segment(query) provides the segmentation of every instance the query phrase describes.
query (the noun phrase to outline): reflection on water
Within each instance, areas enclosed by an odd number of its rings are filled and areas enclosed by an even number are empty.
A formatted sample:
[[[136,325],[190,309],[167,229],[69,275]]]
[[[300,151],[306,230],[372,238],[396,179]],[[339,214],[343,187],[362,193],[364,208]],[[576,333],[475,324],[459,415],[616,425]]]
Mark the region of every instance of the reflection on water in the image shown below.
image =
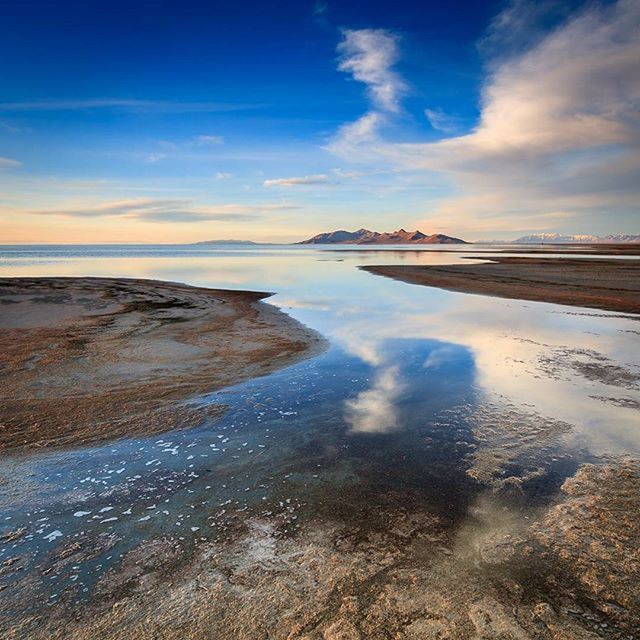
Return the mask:
[[[19,554],[24,568],[3,580],[7,585],[47,566],[47,572],[31,602],[55,602],[65,590],[79,600],[92,593],[98,579],[141,540],[171,534],[192,547],[230,535],[238,518],[256,515],[276,521],[283,535],[292,535],[307,518],[367,518],[367,509],[392,496],[433,512],[452,525],[460,521],[487,486],[500,490],[517,482],[519,492],[513,499],[529,504],[545,501],[580,462],[611,454],[640,452],[638,368],[640,323],[635,318],[597,311],[460,294],[393,281],[357,270],[359,264],[452,262],[470,254],[468,250],[340,252],[298,247],[118,247],[7,248],[0,250],[0,276],[75,275],[146,277],[213,287],[275,291],[270,301],[331,339],[329,352],[283,371],[195,400],[223,403],[230,408],[221,420],[190,430],[147,439],[122,440],[90,449],[7,456],[0,464],[1,533],[23,531],[0,545],[0,563]],[[94,552],[71,564],[61,562],[60,549],[92,539]]]

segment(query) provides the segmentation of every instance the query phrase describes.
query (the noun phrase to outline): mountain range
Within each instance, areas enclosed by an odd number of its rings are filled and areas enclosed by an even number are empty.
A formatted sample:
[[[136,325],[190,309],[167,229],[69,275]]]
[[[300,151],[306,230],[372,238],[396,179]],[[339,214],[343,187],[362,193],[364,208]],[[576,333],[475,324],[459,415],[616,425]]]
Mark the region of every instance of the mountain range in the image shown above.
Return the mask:
[[[608,244],[631,243],[640,243],[640,235],[613,235],[601,236],[582,234],[538,233],[520,237],[512,242],[516,244],[570,244],[574,243],[583,244]]]
[[[373,245],[400,244],[466,244],[464,240],[441,234],[434,234],[428,235],[418,231],[407,231],[402,229],[392,232],[385,232],[381,233],[363,228],[352,232],[343,230],[321,233],[308,239],[294,244],[360,244]]]

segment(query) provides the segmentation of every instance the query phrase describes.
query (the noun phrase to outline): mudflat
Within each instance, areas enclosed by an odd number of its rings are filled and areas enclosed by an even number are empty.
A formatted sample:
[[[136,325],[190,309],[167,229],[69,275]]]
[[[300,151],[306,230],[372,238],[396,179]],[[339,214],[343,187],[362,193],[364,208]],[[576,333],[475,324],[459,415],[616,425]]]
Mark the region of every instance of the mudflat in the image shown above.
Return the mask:
[[[0,392],[0,450],[48,446],[79,445],[125,436],[139,436],[192,426],[225,410],[221,405],[184,403],[195,396],[268,373],[321,350],[323,342],[319,335],[260,300],[271,294],[246,291],[215,290],[165,282],[134,279],[56,277],[52,278],[0,278],[0,366],[3,382]]]
[[[629,259],[581,258],[556,258],[499,256],[488,258],[490,262],[474,264],[436,265],[431,266],[397,265],[365,266],[360,268],[366,271],[410,283],[436,287],[454,291],[517,299],[545,302],[628,313],[640,313],[640,260]]]

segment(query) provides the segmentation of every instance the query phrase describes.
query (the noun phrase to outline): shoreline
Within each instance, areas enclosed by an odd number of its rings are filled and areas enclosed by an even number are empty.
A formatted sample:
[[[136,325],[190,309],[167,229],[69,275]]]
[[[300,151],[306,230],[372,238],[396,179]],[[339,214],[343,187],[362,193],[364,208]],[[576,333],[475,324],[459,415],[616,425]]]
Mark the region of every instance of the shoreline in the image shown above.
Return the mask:
[[[640,314],[640,261],[620,259],[610,260],[603,258],[592,259],[519,257],[498,256],[487,258],[488,262],[476,264],[432,265],[369,265],[358,267],[370,273],[395,279],[411,284],[435,287],[457,292],[599,309],[617,312]]]
[[[0,451],[57,446],[81,446],[116,438],[149,435],[197,425],[224,413],[224,406],[185,404],[191,398],[266,374],[322,351],[325,339],[276,308],[261,302],[270,293],[210,289],[160,281],[124,278],[23,278],[0,278],[0,349],[4,383],[0,398],[0,411],[4,422],[0,435]]]
[[[49,470],[34,476],[7,465],[5,496],[16,502],[15,487],[41,494],[41,501],[28,505],[28,519],[8,519],[0,533],[8,552],[0,567],[0,635],[17,638],[158,638],[251,640],[265,636],[279,640],[424,640],[428,638],[625,639],[638,628],[638,560],[634,554],[639,529],[640,461],[613,457],[587,465],[559,445],[568,424],[510,406],[468,405],[477,419],[460,422],[444,412],[433,416],[433,428],[406,442],[394,436],[348,434],[339,418],[316,425],[317,407],[341,410],[342,402],[314,406],[311,413],[297,415],[295,398],[322,392],[334,369],[317,378],[312,370],[303,392],[285,404],[270,387],[240,399],[256,408],[244,418],[245,407],[217,423],[205,426],[206,436],[197,444],[199,430],[168,435],[138,451],[101,458],[88,449],[71,475],[60,465],[62,493],[46,505]],[[75,366],[117,393],[132,382],[109,358],[122,358],[144,381],[161,366],[170,370],[161,380],[167,390],[178,378],[189,387],[201,384],[202,362],[212,350],[248,367],[246,349],[255,356],[252,371],[272,365],[285,323],[290,362],[322,346],[318,336],[278,310],[259,302],[265,294],[211,290],[142,280],[77,279],[77,291],[68,279],[54,278],[38,287],[26,279],[27,305],[5,302],[1,322],[18,324],[35,335],[44,321],[66,349],[69,370],[45,359],[23,361],[23,375],[42,367],[45,388],[68,383]],[[148,384],[153,403],[178,407],[182,396],[164,395],[156,383]],[[266,403],[286,419],[259,424]],[[200,455],[226,438],[228,457]],[[301,352],[289,344],[298,331],[311,340]],[[104,406],[117,418],[123,407],[110,401]],[[297,387],[299,378],[281,384],[285,395]],[[220,360],[212,361],[211,372],[220,375]],[[163,349],[148,353],[150,338]],[[345,366],[346,380],[359,374]],[[363,448],[363,437],[380,440]],[[413,465],[412,455],[428,464]],[[589,363],[588,376],[599,374]],[[115,482],[101,483],[109,473]]]

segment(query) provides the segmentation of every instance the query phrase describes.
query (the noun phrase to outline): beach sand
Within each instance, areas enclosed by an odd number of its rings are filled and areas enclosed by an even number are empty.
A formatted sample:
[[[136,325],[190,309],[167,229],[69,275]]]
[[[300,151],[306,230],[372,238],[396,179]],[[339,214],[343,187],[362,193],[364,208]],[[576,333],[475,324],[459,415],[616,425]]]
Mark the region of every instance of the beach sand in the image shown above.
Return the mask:
[[[400,265],[362,266],[362,270],[410,283],[436,287],[453,291],[600,309],[626,313],[640,313],[640,261],[628,259],[605,259],[555,258],[498,256],[487,258],[491,262],[476,264],[435,265],[424,266]]]
[[[261,300],[270,294],[245,291],[223,291],[149,280],[97,278],[0,278],[0,368],[4,380],[0,394],[0,450],[47,446],[80,445],[113,438],[146,435],[195,425],[224,411],[221,405],[200,406],[182,401],[267,373],[319,352],[325,344],[320,336]]]

